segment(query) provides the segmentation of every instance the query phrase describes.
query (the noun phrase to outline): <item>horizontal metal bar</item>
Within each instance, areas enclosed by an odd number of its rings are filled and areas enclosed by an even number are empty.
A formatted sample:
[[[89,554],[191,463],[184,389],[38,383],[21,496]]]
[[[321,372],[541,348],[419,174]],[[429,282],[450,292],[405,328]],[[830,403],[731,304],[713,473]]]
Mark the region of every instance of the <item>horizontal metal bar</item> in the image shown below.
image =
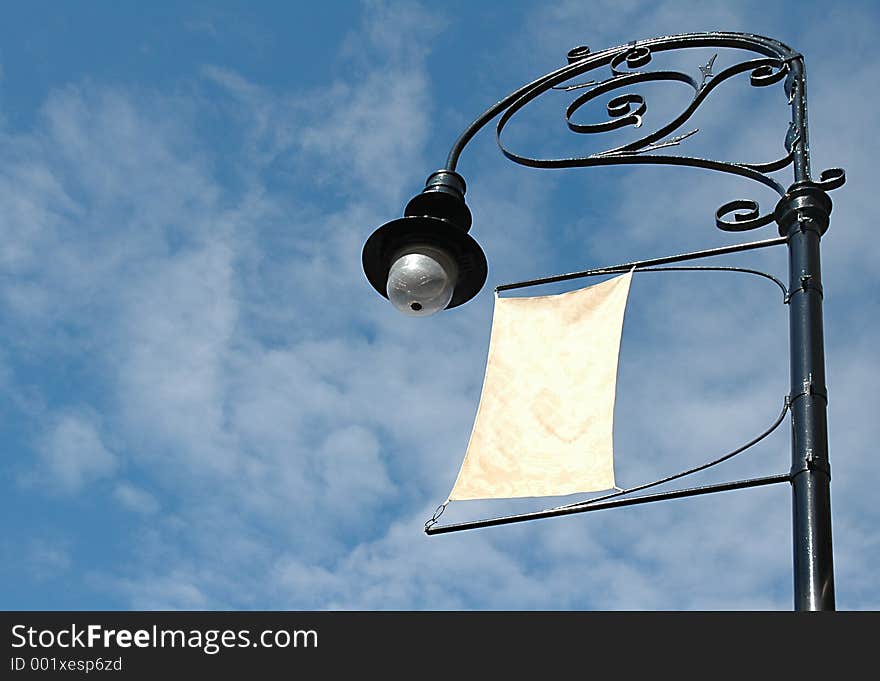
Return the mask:
[[[777,238],[681,254],[633,262],[606,267],[587,270],[501,285],[495,288],[496,292],[558,282],[603,274],[611,274],[628,272],[634,268],[647,267],[727,254],[779,245],[787,243],[787,237],[777,237]]]
[[[773,282],[779,287],[783,294],[783,300],[787,302],[789,295],[788,290],[784,283],[778,278],[768,273],[756,269],[731,266],[677,266],[665,267],[661,266],[659,267],[645,267],[636,269],[637,272],[657,272],[680,271],[696,271],[703,272],[707,271],[720,272],[733,272],[750,274],[762,277]]]
[[[628,506],[667,500],[768,485],[791,481],[789,473],[778,475],[664,492],[591,504],[588,500],[581,505],[564,507],[542,511],[447,525],[436,525],[426,528],[425,532],[429,535],[441,534],[528,521],[618,507]]]

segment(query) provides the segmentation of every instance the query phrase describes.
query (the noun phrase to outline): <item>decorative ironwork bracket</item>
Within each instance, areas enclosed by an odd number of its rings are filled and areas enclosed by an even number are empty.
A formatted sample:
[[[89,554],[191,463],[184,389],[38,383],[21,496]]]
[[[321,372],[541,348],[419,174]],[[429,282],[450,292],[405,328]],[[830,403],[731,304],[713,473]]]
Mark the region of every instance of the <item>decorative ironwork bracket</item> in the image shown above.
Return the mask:
[[[534,168],[560,168],[644,164],[690,166],[731,174],[758,182],[785,197],[789,189],[769,174],[793,165],[796,183],[811,182],[806,110],[805,68],[802,55],[779,41],[753,34],[729,32],[712,32],[676,35],[637,41],[594,53],[586,46],[577,47],[568,52],[568,65],[547,74],[515,91],[488,109],[462,133],[448,156],[446,170],[454,171],[464,147],[479,130],[497,117],[496,138],[503,155],[516,163]],[[627,91],[615,95],[605,104],[609,120],[592,123],[578,123],[574,117],[585,105],[601,97],[645,82],[680,82],[693,88],[693,98],[677,116],[633,141],[589,155],[557,158],[539,158],[517,153],[504,144],[503,131],[513,117],[531,102],[548,91],[586,90],[569,103],[565,111],[566,124],[571,131],[582,134],[602,133],[627,127],[642,128],[647,116],[648,104],[643,94]],[[684,155],[657,154],[657,150],[680,146],[685,140],[698,133],[698,129],[676,134],[714,90],[733,78],[749,72],[749,83],[756,87],[767,87],[782,81],[792,116],[784,140],[785,156],[769,162],[730,162]],[[700,81],[683,71],[646,69],[654,56],[662,52],[696,48],[731,48],[753,52],[757,57],[740,61],[717,72],[713,71],[718,55],[717,51],[705,65],[699,65]],[[721,230],[735,232],[751,230],[770,224],[774,219],[774,212],[761,212],[758,202],[751,199],[737,199],[724,204],[716,211],[715,224]],[[845,172],[838,167],[823,171],[817,186],[827,192],[845,183]],[[565,83],[606,68],[611,72],[605,77],[597,73],[593,80],[570,85]]]

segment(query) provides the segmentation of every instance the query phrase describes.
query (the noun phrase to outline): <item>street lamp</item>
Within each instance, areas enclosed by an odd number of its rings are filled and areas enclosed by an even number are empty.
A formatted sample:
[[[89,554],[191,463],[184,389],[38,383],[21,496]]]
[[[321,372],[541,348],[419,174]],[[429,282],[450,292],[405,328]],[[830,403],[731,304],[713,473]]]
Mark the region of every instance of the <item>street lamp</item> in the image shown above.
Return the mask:
[[[486,257],[477,242],[467,233],[471,225],[471,213],[464,200],[465,186],[463,178],[453,171],[440,170],[429,177],[424,190],[407,204],[404,217],[385,224],[371,235],[363,248],[363,266],[368,279],[380,294],[390,299],[397,308],[406,314],[424,316],[463,304],[473,298],[484,285],[487,275]]]
[[[434,534],[782,482],[791,484],[793,509],[794,603],[797,610],[830,610],[835,608],[830,505],[830,468],[828,452],[820,258],[820,238],[828,230],[831,202],[827,193],[846,182],[843,169],[824,170],[815,181],[811,173],[807,121],[806,81],[803,56],[777,40],[747,33],[713,32],[684,34],[642,40],[594,53],[583,45],[568,52],[567,64],[517,89],[484,112],[460,136],[450,151],[445,168],[430,175],[424,190],[407,204],[404,217],[383,225],[367,240],[362,254],[365,274],[376,290],[408,314],[429,314],[465,303],[477,294],[487,278],[486,256],[469,233],[472,217],[464,201],[465,181],[455,170],[463,149],[478,131],[497,118],[496,137],[503,155],[519,164],[536,168],[565,168],[629,164],[681,165],[722,172],[754,180],[776,191],[780,197],[774,211],[762,214],[756,201],[739,199],[722,205],[715,214],[716,227],[728,232],[748,231],[776,222],[780,237],[498,286],[497,291],[600,274],[607,274],[785,244],[789,253],[789,286],[753,269],[733,268],[774,279],[783,289],[790,316],[790,392],[775,428],[790,411],[792,434],[792,467],[786,474],[649,495],[607,500],[699,470],[687,471],[655,483],[547,511],[437,527],[430,521],[425,531]],[[518,111],[542,94],[552,90],[584,91],[572,100],[564,113],[569,130],[588,135],[642,125],[648,106],[642,94],[626,92],[612,96],[606,103],[608,120],[598,123],[578,123],[572,116],[589,102],[641,82],[683,82],[693,88],[693,98],[675,118],[627,144],[582,157],[536,158],[513,153],[503,142],[503,128]],[[726,80],[748,72],[751,86],[762,87],[781,82],[792,114],[785,140],[786,155],[775,161],[760,163],[729,162],[667,153],[698,131],[678,132],[712,91]],[[756,54],[714,74],[715,55],[699,68],[699,78],[677,70],[644,70],[656,53],[696,48],[732,48]],[[791,165],[794,181],[786,187],[770,175]],[[596,80],[565,86],[574,77],[607,68]]]

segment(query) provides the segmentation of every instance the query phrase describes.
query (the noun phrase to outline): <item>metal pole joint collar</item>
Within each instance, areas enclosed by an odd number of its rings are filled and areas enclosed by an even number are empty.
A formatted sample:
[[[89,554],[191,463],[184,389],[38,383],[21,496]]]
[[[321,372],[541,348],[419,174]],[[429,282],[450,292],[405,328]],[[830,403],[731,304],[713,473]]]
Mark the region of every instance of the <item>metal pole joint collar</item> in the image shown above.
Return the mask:
[[[789,405],[791,405],[800,398],[809,395],[815,395],[821,398],[827,405],[828,401],[828,394],[826,386],[815,383],[810,379],[804,379],[802,386],[802,391],[799,393],[790,397],[788,401]]]
[[[821,184],[809,181],[794,183],[778,203],[774,212],[774,217],[779,227],[780,236],[788,236],[795,230],[815,230],[821,237],[828,230],[829,218],[832,208],[831,200]]]
[[[815,456],[812,451],[808,451],[805,459],[801,462],[799,466],[793,466],[789,475],[792,480],[798,475],[805,472],[814,471],[823,472],[830,480],[831,476],[831,469],[829,460]]]

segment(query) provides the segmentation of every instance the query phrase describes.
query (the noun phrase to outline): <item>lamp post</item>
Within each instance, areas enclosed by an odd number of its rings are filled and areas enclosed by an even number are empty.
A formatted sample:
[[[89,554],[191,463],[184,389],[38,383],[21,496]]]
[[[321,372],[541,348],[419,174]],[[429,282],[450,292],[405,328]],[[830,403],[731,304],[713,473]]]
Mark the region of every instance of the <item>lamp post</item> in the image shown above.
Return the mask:
[[[785,244],[789,252],[789,286],[784,288],[790,316],[790,392],[785,401],[791,420],[791,470],[785,475],[613,501],[580,504],[552,511],[430,529],[430,534],[598,509],[782,482],[791,484],[793,516],[794,604],[796,610],[833,610],[834,592],[823,332],[820,242],[829,225],[831,202],[827,193],[845,182],[843,169],[826,170],[813,180],[810,164],[804,58],[797,52],[775,39],[745,33],[713,32],[684,34],[642,40],[594,53],[580,46],[567,53],[568,64],[517,89],[484,112],[460,136],[450,151],[445,168],[430,175],[423,191],[408,203],[403,217],[383,225],[370,236],[363,249],[363,266],[370,284],[405,314],[423,315],[464,304],[478,293],[487,278],[486,257],[470,234],[471,214],[465,202],[465,181],[455,170],[461,153],[475,134],[496,118],[496,137],[503,155],[518,164],[538,168],[565,168],[628,164],[687,165],[748,178],[775,190],[781,196],[773,212],[762,213],[756,201],[739,199],[722,205],[715,214],[716,227],[728,232],[741,232],[777,223],[778,238],[523,282],[497,290],[573,278]],[[583,91],[572,100],[564,113],[571,132],[589,134],[641,126],[648,107],[643,95],[625,91],[606,100],[608,120],[598,123],[576,123],[572,116],[588,102],[643,82],[682,82],[693,88],[693,98],[678,116],[634,141],[598,153],[572,158],[532,158],[512,152],[503,142],[503,129],[513,116],[535,98],[552,90]],[[727,162],[668,153],[697,131],[679,132],[703,101],[723,82],[747,72],[752,87],[770,86],[781,82],[792,115],[785,139],[786,156],[768,163]],[[644,68],[661,52],[699,48],[732,48],[751,52],[752,56],[713,74],[716,55],[699,67],[699,78],[677,70],[651,70]],[[770,175],[791,166],[794,180],[786,186]],[[595,81],[565,86],[566,82],[595,71]]]

